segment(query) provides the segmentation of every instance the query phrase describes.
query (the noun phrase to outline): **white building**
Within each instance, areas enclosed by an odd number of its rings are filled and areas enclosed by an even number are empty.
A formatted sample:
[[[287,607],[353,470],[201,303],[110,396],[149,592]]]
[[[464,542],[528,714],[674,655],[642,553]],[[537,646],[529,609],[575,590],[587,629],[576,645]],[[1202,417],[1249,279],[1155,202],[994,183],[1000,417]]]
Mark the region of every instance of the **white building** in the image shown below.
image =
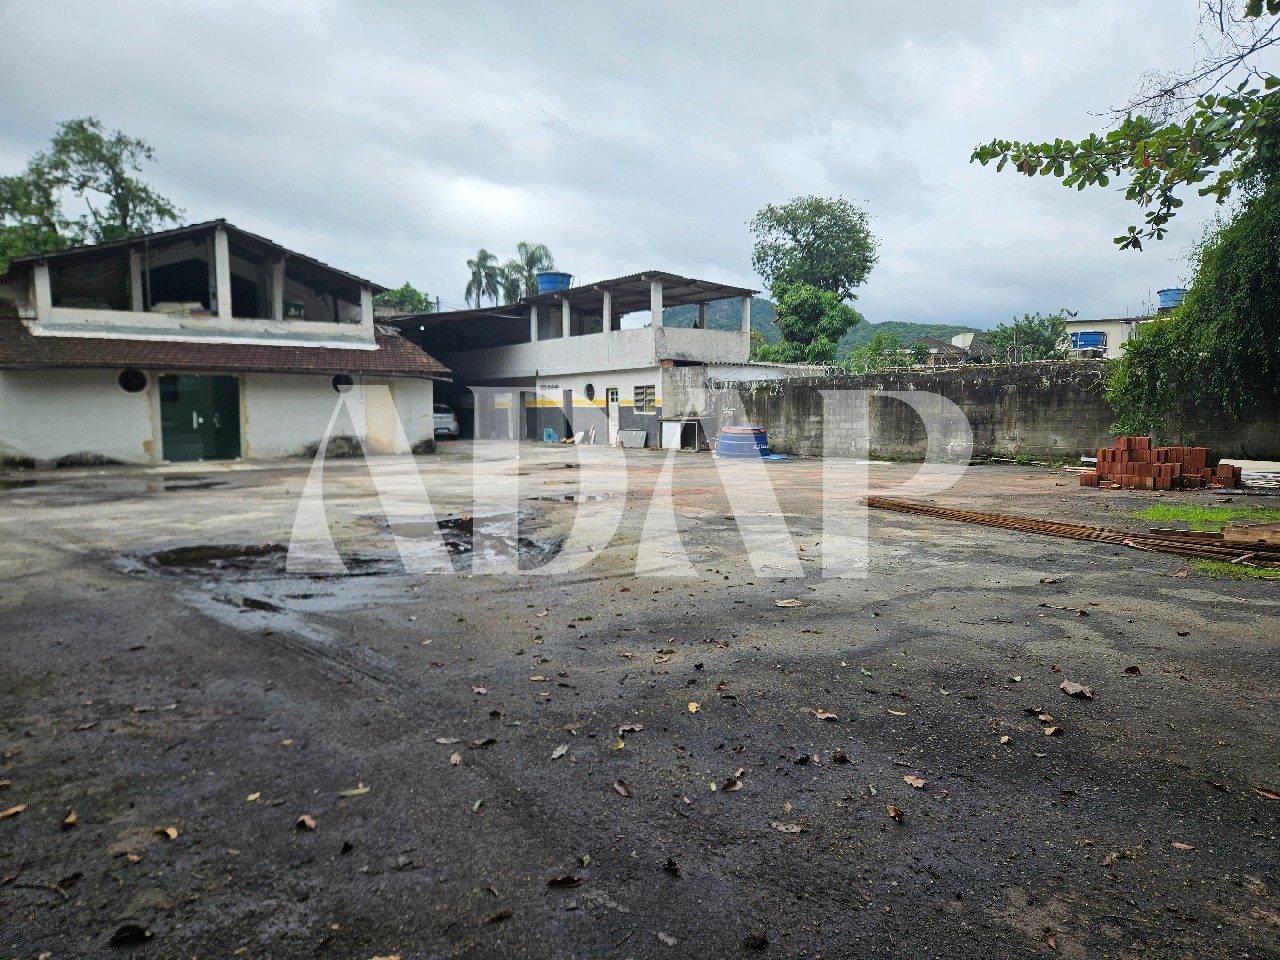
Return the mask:
[[[647,446],[660,446],[662,421],[688,420],[705,412],[687,384],[711,379],[766,379],[780,375],[775,368],[748,364],[750,349],[750,303],[753,290],[686,278],[657,270],[541,294],[512,305],[416,316],[394,321],[404,334],[452,369],[454,382],[446,394],[463,423],[464,436],[541,439],[548,427],[560,437],[581,432],[585,442],[613,443],[622,431],[642,431]],[[732,329],[707,329],[707,304],[732,298],[740,301],[740,322]],[[667,308],[697,304],[699,312],[691,327],[675,327],[663,322]],[[627,314],[644,321],[643,327],[622,322]],[[681,408],[674,410],[668,400],[679,395]]]
[[[1072,319],[1065,321],[1073,356],[1097,356],[1107,359],[1116,359],[1122,356],[1122,346],[1136,335],[1139,325],[1152,320],[1151,316],[1087,320]]]
[[[0,463],[158,462],[298,456],[314,449],[338,415],[331,435],[363,434],[371,452],[405,453],[434,439],[433,381],[448,381],[448,369],[389,327],[374,324],[372,297],[383,288],[218,220],[129,239],[14,259],[0,282]]]

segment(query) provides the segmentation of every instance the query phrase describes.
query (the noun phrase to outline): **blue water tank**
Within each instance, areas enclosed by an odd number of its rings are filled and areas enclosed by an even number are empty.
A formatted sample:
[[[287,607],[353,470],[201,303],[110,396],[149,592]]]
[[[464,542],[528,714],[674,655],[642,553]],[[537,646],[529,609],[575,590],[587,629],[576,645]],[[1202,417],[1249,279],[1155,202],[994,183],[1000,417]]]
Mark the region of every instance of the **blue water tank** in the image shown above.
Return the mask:
[[[766,430],[762,427],[746,426],[744,427],[722,427],[716,450],[717,455],[723,457],[769,457],[769,450]]]
[[[567,273],[548,271],[536,273],[537,287],[540,294],[569,289],[572,281],[572,275]]]
[[[1165,288],[1157,291],[1159,299],[1159,309],[1164,310],[1173,309],[1181,304],[1186,292],[1186,288]]]
[[[1071,344],[1073,349],[1100,349],[1106,347],[1106,332],[1092,331],[1080,331],[1071,333]]]

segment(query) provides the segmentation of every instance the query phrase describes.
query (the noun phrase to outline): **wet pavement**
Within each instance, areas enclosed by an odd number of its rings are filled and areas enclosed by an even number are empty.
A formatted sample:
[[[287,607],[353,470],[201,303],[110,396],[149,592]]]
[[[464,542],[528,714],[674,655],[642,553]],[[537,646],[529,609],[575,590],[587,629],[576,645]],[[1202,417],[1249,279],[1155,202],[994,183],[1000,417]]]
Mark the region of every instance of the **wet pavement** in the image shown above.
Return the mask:
[[[290,571],[287,553],[308,464],[0,474],[0,811],[25,808],[0,820],[0,957],[720,957],[1280,957],[1280,802],[1264,792],[1280,786],[1280,585],[1187,573],[1178,558],[887,513],[869,515],[869,576],[851,579],[823,530],[821,461],[771,461],[728,497],[710,457],[654,454],[525,449],[517,472],[460,444],[416,462],[433,514],[379,496],[362,461],[331,461],[323,479],[328,530],[347,573]],[[1146,530],[1127,514],[1161,495],[1078,488],[1074,475],[1031,466],[972,467],[953,489],[926,497],[951,506]],[[871,464],[872,487],[882,494],[910,477],[912,465]],[[576,546],[577,566],[553,573],[559,550]],[[1090,686],[1093,699],[1065,694],[1064,680]],[[433,556],[453,573],[421,573]],[[675,575],[636,577],[637,565]]]

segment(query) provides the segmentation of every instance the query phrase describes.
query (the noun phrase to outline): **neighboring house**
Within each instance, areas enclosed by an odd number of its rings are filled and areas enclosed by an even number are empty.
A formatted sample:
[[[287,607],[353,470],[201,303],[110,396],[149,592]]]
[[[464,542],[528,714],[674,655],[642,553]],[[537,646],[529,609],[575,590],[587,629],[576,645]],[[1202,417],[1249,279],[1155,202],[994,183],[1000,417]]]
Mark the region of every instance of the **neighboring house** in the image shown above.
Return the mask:
[[[1150,321],[1154,317],[1148,316],[1092,320],[1071,319],[1066,322],[1072,357],[1101,357],[1114,360],[1122,356],[1122,345],[1134,337],[1140,324]]]
[[[973,364],[983,364],[995,362],[991,346],[984,333],[962,333],[953,336],[950,342],[952,346],[962,348],[965,352],[965,362]]]
[[[350,436],[362,419],[370,452],[402,453],[433,440],[433,381],[448,381],[448,369],[392,328],[374,324],[372,297],[384,288],[218,220],[127,239],[14,259],[0,282],[0,461],[48,463],[156,462],[299,456],[313,450],[334,423],[333,435]]]
[[[932,336],[925,336],[918,341],[928,349],[928,355],[924,363],[929,366],[945,366],[962,364],[970,361],[968,352],[965,348]]]
[[[405,335],[451,368],[455,382],[445,395],[462,422],[463,434],[483,438],[541,439],[547,427],[560,436],[579,431],[598,444],[615,442],[620,430],[642,430],[648,447],[661,444],[661,422],[700,414],[702,404],[690,399],[688,384],[713,379],[739,379],[750,361],[750,289],[686,278],[659,271],[647,272],[540,294],[511,305],[416,316],[393,321]],[[706,304],[729,298],[741,299],[741,327],[733,330],[706,330]],[[693,328],[664,326],[664,308],[690,304],[701,305]],[[623,316],[643,312],[648,325],[624,328]],[[682,409],[673,409],[664,399],[681,396]],[[777,370],[761,368],[759,379],[779,376]],[[474,395],[469,387],[493,388]],[[573,411],[572,427],[566,420],[566,411]]]

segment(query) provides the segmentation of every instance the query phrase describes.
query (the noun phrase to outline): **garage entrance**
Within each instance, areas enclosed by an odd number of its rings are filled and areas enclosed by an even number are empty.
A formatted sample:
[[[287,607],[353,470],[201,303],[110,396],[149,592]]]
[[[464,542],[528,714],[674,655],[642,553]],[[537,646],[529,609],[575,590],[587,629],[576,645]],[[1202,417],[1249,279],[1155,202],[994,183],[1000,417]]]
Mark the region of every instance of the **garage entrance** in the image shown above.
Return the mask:
[[[195,375],[164,375],[159,378],[163,451],[165,459],[171,462],[205,460],[236,459],[241,456],[239,378],[232,375],[199,376]]]

